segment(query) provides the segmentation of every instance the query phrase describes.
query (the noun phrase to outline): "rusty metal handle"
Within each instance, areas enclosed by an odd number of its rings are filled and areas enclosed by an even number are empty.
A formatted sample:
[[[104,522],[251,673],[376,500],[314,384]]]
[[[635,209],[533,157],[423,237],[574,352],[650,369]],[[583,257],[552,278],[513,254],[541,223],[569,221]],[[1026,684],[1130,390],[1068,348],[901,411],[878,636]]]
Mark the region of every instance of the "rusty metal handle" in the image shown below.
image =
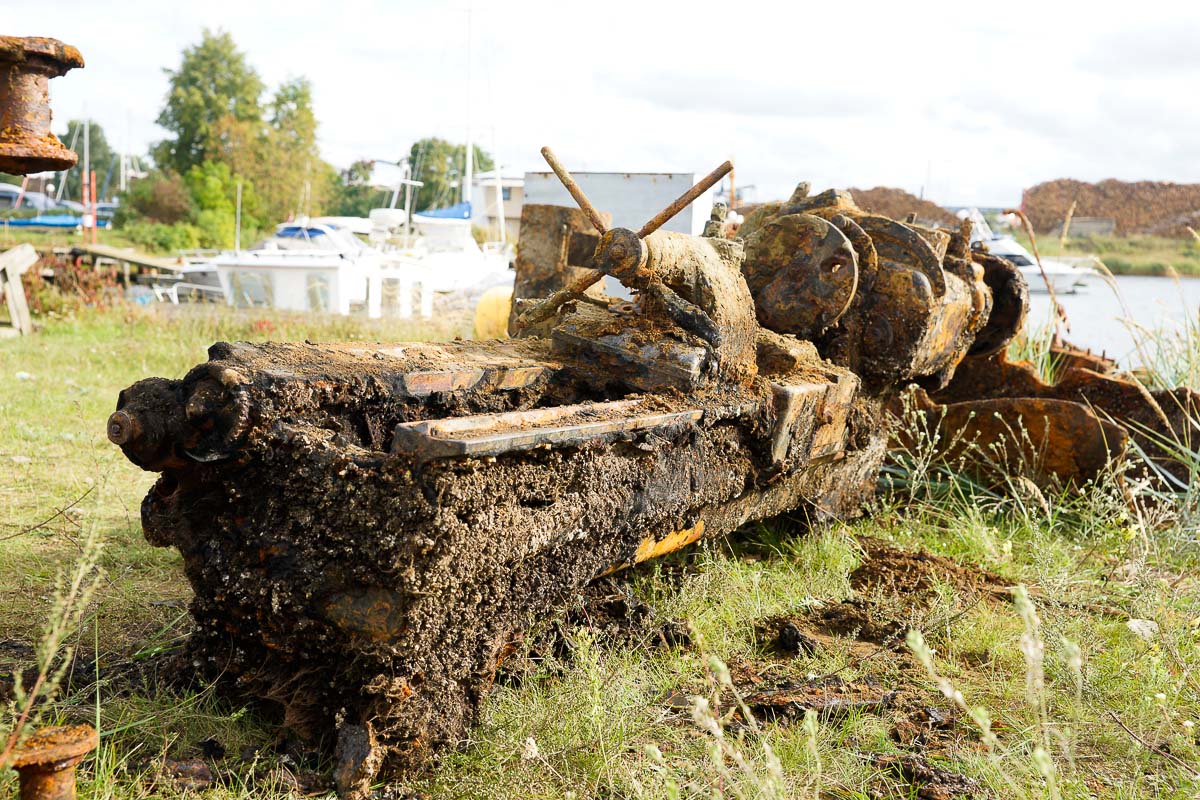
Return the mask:
[[[547,319],[555,313],[561,305],[580,295],[604,277],[605,272],[601,270],[591,270],[580,275],[537,305],[519,315],[514,326],[519,330]],[[658,229],[712,187],[733,169],[732,161],[726,161],[703,178],[643,225],[637,233],[638,239],[643,239]],[[583,212],[602,235],[608,232],[608,226],[574,179],[547,145],[541,149],[541,153],[551,168]]]
[[[732,162],[727,160],[707,175],[643,225],[637,233],[638,237],[643,239],[658,229],[718,182],[734,168]]]
[[[597,230],[602,234],[608,232],[608,226],[569,172],[561,163],[547,145],[540,149],[543,157],[580,208],[589,219]]]

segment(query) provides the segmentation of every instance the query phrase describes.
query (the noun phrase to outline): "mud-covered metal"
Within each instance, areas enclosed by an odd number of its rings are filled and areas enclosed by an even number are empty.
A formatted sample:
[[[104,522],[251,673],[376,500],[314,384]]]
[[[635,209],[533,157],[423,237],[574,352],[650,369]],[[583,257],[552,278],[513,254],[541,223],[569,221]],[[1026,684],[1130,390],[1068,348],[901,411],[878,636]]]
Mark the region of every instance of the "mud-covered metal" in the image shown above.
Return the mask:
[[[14,753],[12,765],[19,775],[19,800],[75,800],[76,794],[75,770],[78,764],[98,746],[98,732],[88,724],[43,728],[28,737]]]
[[[1148,392],[1087,353],[1066,353],[1062,378],[1050,385],[1003,355],[1028,313],[1028,290],[1013,264],[970,247],[970,222],[948,231],[866,214],[843,192],[811,193],[803,183],[788,201],[765,205],[747,217],[734,240],[722,237],[724,210],[718,207],[701,237],[655,230],[618,229],[574,187],[580,210],[531,205],[523,208],[511,340],[432,343],[218,343],[182,380],[146,379],[122,392],[107,433],[133,463],[162,474],[141,507],[146,539],[181,551],[194,594],[190,662],[242,692],[279,706],[291,733],[333,750],[340,793],[362,798],[378,773],[416,766],[435,748],[464,740],[501,661],[517,647],[530,621],[560,609],[579,587],[605,574],[773,515],[796,511],[838,517],[853,515],[872,494],[893,425],[886,411],[912,382],[932,392],[919,398],[928,430],[950,460],[991,451],[990,470],[1031,471],[1035,482],[1083,483],[1098,476],[1131,438],[1150,448],[1157,432],[1179,436],[1198,398],[1190,391]],[[608,298],[594,283],[604,274],[623,282],[633,299]],[[1162,471],[1177,480],[1167,450],[1158,449]],[[549,153],[550,165],[570,189],[570,173]]]
[[[190,662],[254,697],[278,704],[292,733],[315,743],[333,743],[340,792],[361,797],[378,771],[418,765],[433,748],[464,739],[499,664],[518,644],[528,622],[562,607],[577,589],[596,577],[772,515],[803,509],[814,515],[850,516],[871,496],[885,447],[881,404],[852,371],[823,359],[811,342],[761,327],[743,273],[744,245],[721,237],[597,228],[585,212],[525,207],[517,288],[546,297],[578,277],[577,267],[601,267],[634,290],[632,301],[586,293],[554,306],[551,316],[519,338],[504,341],[376,344],[216,344],[204,362],[179,380],[149,378],[122,392],[107,433],[132,462],[162,474],[142,505],[142,522],[149,542],[179,548],[194,592]]]
[[[63,145],[51,131],[51,113],[48,85],[50,79],[64,74],[71,69],[85,66],[82,57],[77,49],[52,38],[0,36],[0,172],[23,175],[46,171],[67,169],[75,165],[78,156]]]
[[[563,304],[582,295],[608,273],[631,287],[636,282],[653,285],[652,290],[666,297],[659,297],[676,316],[683,315],[693,320],[693,324],[702,323],[702,317],[678,298],[662,291],[651,272],[644,271],[648,255],[642,241],[711,188],[733,169],[728,160],[716,168],[651,218],[636,232],[626,229],[609,229],[606,217],[597,211],[570,174],[548,147],[543,147],[541,153],[588,220],[601,235],[593,256],[594,268],[576,275],[563,286],[538,303],[520,312],[512,324],[517,331],[534,326],[552,317]]]

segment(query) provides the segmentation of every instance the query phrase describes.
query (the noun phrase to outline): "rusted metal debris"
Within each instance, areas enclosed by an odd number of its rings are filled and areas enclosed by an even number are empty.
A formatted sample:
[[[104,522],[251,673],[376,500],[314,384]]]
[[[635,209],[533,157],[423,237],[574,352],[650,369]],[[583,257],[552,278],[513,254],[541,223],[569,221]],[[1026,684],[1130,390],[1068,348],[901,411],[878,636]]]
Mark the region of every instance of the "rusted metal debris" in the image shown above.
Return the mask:
[[[1040,485],[1080,486],[1099,477],[1108,466],[1121,458],[1133,441],[1148,458],[1140,470],[1168,490],[1187,486],[1192,469],[1180,459],[1181,452],[1194,450],[1194,420],[1200,418],[1200,393],[1186,387],[1152,391],[1134,376],[1120,373],[1114,361],[1064,344],[1052,346],[1049,357],[1058,372],[1053,382],[1042,381],[1032,363],[1010,361],[1005,352],[963,359],[949,384],[919,402],[928,410],[927,421],[939,434],[941,454],[952,461],[964,456],[998,478],[1004,474],[1025,476]],[[965,452],[970,446],[981,459]]]
[[[74,800],[76,793],[75,771],[77,766],[98,744],[98,733],[89,725],[44,728],[31,735],[16,751],[12,765],[19,775],[19,791],[21,800]]]
[[[52,114],[49,101],[48,84],[51,78],[61,76],[71,69],[84,66],[83,58],[76,48],[50,38],[0,36],[0,172],[22,175],[53,170],[64,170],[74,166],[77,160],[76,154],[62,145],[50,130]]]

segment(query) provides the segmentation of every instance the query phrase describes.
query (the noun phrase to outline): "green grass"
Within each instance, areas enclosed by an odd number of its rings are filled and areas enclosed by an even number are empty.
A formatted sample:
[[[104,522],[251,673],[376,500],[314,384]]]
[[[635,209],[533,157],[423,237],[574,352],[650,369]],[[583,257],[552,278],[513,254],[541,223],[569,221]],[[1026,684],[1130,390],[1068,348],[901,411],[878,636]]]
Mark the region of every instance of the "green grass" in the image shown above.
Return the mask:
[[[1048,510],[993,496],[973,497],[958,483],[934,498],[899,482],[869,518],[799,534],[780,525],[709,543],[633,573],[631,586],[653,609],[653,624],[686,619],[697,645],[689,649],[612,648],[583,628],[574,632],[572,658],[548,661],[494,690],[469,744],[444,754],[430,770],[393,787],[393,796],[550,798],[792,796],[851,798],[915,796],[912,786],[871,764],[872,755],[906,751],[891,736],[894,714],[853,713],[807,726],[797,719],[747,731],[729,723],[715,729],[664,699],[672,693],[710,698],[724,714],[732,699],[711,659],[758,670],[775,680],[832,674],[902,691],[918,705],[952,706],[910,652],[833,637],[811,656],[784,658],[766,653],[753,632],[758,619],[781,613],[803,614],[854,595],[849,576],[863,560],[860,538],[870,536],[907,549],[924,548],[1031,586],[1041,625],[1032,631],[1009,602],[975,600],[953,585],[940,585],[927,604],[881,591],[864,598],[877,613],[917,627],[934,650],[934,666],[972,706],[986,706],[999,741],[992,755],[965,718],[928,756],[930,762],[978,780],[999,797],[1194,797],[1200,786],[1191,770],[1200,768],[1200,586],[1194,533],[1169,515],[1153,523],[1130,516],[1107,488],[1049,499]],[[173,313],[121,308],[51,320],[34,337],[0,342],[0,660],[22,666],[18,645],[33,645],[54,608],[54,576],[72,565],[89,530],[103,535],[103,578],[72,639],[82,657],[70,690],[46,708],[44,720],[99,720],[103,746],[80,769],[81,797],[170,797],[181,793],[162,773],[165,759],[197,759],[203,741],[220,741],[227,755],[210,766],[223,779],[208,797],[285,797],[287,776],[323,768],[274,746],[274,728],[253,709],[229,703],[204,686],[177,686],[158,673],[155,655],[176,648],[188,629],[188,589],[175,551],[151,548],[141,536],[137,508],[153,477],[130,464],[104,438],[104,423],[120,389],[145,376],[182,376],[216,339],[444,338],[462,332],[463,320],[424,329],[182,308]],[[1044,685],[1027,698],[1028,652],[1043,650]],[[1155,621],[1160,635],[1147,642],[1127,629],[1129,618]],[[1043,745],[1053,768],[1053,793],[1035,751]],[[1153,747],[1155,752],[1123,731],[1112,714]],[[16,792],[8,776],[0,779],[0,795]]]

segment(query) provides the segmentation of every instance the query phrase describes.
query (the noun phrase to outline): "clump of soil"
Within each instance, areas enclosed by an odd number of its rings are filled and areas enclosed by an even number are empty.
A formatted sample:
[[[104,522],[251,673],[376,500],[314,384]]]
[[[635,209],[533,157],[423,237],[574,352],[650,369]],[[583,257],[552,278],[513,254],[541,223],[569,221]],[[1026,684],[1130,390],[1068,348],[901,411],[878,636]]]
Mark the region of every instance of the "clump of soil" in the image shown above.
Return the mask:
[[[858,597],[833,604],[824,605],[809,618],[809,623],[825,633],[884,646],[902,642],[908,628],[906,624],[889,616],[883,616],[874,604]]]
[[[921,800],[953,800],[963,798],[974,798],[991,796],[989,792],[976,780],[931,764],[921,755],[879,755],[874,757],[873,761],[876,767],[889,770],[916,789],[915,797]]]
[[[851,712],[868,713],[882,713],[893,705],[896,693],[885,689],[872,681],[850,681],[835,677],[783,682],[768,686],[758,686],[744,696],[744,702],[757,719],[780,720],[802,719],[808,710],[816,711],[822,718],[836,718]]]
[[[900,549],[881,540],[862,536],[858,541],[866,556],[863,562],[850,576],[851,587],[857,592],[865,595],[878,593],[891,595],[904,602],[918,601],[932,593],[936,582],[951,585],[966,601],[981,597],[1008,600],[1013,583],[1005,578],[970,565],[965,565],[922,549],[917,551]]]

